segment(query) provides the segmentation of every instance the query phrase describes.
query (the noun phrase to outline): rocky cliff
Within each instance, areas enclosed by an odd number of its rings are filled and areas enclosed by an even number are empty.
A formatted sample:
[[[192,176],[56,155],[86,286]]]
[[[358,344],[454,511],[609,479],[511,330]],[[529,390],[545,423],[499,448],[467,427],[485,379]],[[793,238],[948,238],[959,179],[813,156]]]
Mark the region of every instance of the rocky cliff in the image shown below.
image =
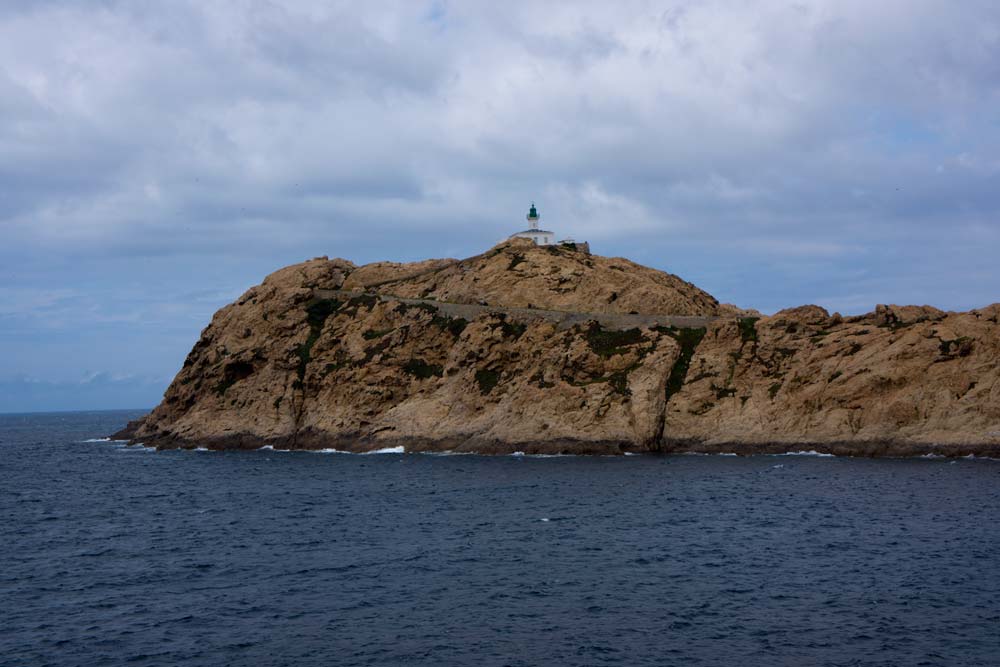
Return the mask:
[[[345,260],[320,258],[277,271],[214,316],[156,409],[120,435],[160,447],[319,448],[360,451],[391,447],[495,453],[619,453],[629,451],[699,451],[774,452],[806,449],[860,455],[1000,455],[1000,304],[965,313],[947,313],[928,307],[879,306],[874,313],[846,319],[810,305],[764,317],[726,305],[680,278],[620,259],[595,256],[573,248],[542,248],[515,240],[469,260],[432,260],[415,264],[378,263],[359,267]]]

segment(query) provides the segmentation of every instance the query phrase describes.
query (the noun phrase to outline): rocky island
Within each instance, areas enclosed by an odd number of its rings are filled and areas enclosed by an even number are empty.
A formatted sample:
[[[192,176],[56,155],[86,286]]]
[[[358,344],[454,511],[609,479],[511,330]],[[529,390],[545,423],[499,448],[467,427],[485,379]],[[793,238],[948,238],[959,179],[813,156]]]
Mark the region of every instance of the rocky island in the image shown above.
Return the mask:
[[[632,452],[773,453],[804,450],[862,456],[1000,455],[1000,303],[967,312],[944,312],[928,306],[880,306],[866,315],[845,317],[816,306],[800,306],[766,317],[725,304],[681,278],[618,258],[600,257],[572,244],[539,246],[527,239],[512,239],[472,258],[402,264],[386,262],[357,266],[347,260],[322,257],[277,271],[214,315],[155,410],[116,436],[160,448],[329,449],[359,452],[394,447],[422,451],[621,454]]]

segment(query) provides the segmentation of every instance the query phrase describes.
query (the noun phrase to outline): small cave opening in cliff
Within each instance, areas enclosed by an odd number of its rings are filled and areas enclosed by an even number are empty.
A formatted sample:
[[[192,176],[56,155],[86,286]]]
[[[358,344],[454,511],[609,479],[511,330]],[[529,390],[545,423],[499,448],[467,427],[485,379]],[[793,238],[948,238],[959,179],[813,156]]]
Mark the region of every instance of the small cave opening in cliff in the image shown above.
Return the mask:
[[[246,361],[234,361],[227,364],[223,372],[223,378],[217,385],[215,389],[220,396],[225,395],[226,391],[237,382],[250,376],[255,370],[252,364]]]

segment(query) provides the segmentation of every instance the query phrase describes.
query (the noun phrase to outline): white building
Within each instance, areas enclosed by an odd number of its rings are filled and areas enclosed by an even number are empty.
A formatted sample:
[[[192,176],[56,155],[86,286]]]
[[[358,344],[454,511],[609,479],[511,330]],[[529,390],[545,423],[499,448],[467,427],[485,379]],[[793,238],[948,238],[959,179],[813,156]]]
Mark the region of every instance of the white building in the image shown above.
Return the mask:
[[[538,224],[540,217],[533,202],[526,217],[529,224],[529,228],[525,230],[512,234],[510,238],[526,238],[530,239],[537,245],[545,246],[554,244],[554,232],[546,230],[539,229]]]
[[[539,229],[538,224],[540,218],[535,205],[532,201],[530,209],[526,217],[529,224],[529,228],[525,230],[514,233],[508,238],[527,238],[537,245],[542,246],[551,246],[555,245],[560,246],[590,254],[589,242],[578,242],[571,238],[566,238],[556,242],[554,232],[547,230]]]

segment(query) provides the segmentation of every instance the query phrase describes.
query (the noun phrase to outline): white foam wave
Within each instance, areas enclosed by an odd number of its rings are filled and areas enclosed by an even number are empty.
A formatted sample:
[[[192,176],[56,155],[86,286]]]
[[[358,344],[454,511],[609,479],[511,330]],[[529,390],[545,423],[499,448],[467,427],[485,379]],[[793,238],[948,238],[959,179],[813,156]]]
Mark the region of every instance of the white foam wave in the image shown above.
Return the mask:
[[[381,454],[402,454],[406,452],[403,446],[383,448],[365,452],[354,452],[332,448],[294,450],[288,449],[275,449],[270,445],[266,445],[257,449],[258,452],[264,450],[289,453],[294,451],[298,452],[313,454],[333,454],[356,455]]]
[[[573,457],[578,455],[572,454],[527,454],[522,451],[516,451],[508,455],[512,457],[537,459],[544,458],[554,458]]]
[[[778,455],[783,456],[803,456],[826,457],[835,457],[835,455],[830,453],[825,453],[814,450],[801,450],[803,451],[786,452]]]
[[[96,438],[86,439],[79,442],[87,443],[108,442],[112,442],[111,438],[107,437],[102,438]],[[122,441],[117,441],[120,442]]]
[[[941,459],[948,458],[943,455],[931,453],[926,454],[922,455],[918,458],[931,459]]]
[[[138,451],[153,452],[157,451],[155,447],[146,446],[142,443],[136,443],[132,445],[123,444],[116,446],[116,450],[124,452],[133,452]],[[126,441],[117,441],[123,443]]]

